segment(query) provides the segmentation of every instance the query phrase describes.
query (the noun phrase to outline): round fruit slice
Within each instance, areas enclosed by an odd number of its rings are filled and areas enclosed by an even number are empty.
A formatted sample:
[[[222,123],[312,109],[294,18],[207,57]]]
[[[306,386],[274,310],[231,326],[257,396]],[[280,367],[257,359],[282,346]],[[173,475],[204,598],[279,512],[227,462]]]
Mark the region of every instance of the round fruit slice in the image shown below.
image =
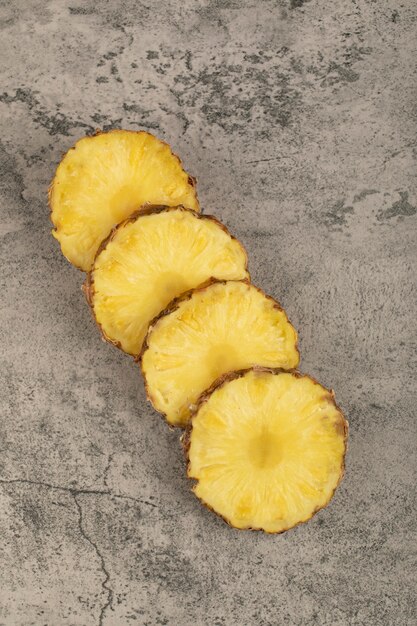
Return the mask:
[[[188,460],[188,477],[198,480],[193,489],[201,501],[221,516],[232,526],[241,529],[261,529],[270,533],[279,533],[309,519],[319,510],[327,505],[343,475],[348,425],[334,400],[333,394],[309,377],[298,374],[260,368],[233,373],[217,383],[212,390],[203,395],[184,439],[184,444]]]
[[[72,264],[85,271],[90,270],[97,250],[114,226],[145,204],[161,204],[172,206],[181,204],[194,210],[199,211],[194,179],[183,170],[180,159],[173,153],[168,145],[146,132],[115,130],[82,138],[66,154],[58,167],[49,192],[52,221],[55,227],[51,234],[60,242],[63,253]]]
[[[213,277],[223,279],[240,279],[248,277],[246,252],[240,242],[233,238],[224,226],[211,216],[203,216],[183,207],[154,207],[143,213],[135,214],[117,227],[99,251],[85,285],[85,293],[105,338],[132,355],[139,355],[149,324],[153,318],[161,312],[173,298]]]
[[[185,426],[199,395],[220,376],[230,371],[260,365],[288,369],[298,366],[297,334],[280,305],[247,281],[224,281],[214,283],[191,292],[175,303],[151,325],[142,356],[142,369],[149,397],[155,408],[164,414],[171,425]]]

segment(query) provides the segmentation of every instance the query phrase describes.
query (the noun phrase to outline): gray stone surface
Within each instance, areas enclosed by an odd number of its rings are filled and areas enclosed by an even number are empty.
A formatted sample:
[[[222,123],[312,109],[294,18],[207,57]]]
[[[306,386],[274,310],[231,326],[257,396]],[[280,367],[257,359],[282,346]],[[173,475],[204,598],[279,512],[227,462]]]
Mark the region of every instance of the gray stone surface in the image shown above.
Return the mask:
[[[405,626],[416,624],[416,295],[416,108],[417,8],[414,0],[259,0],[187,1],[14,0],[0,3],[2,76],[0,93],[1,253],[0,625],[235,625]],[[252,279],[282,302],[299,332],[303,369],[333,388],[352,426],[346,476],[330,506],[307,524],[278,537],[235,531],[200,506],[187,485],[177,432],[170,431],[146,403],[138,369],[128,357],[101,341],[79,290],[83,276],[66,262],[51,235],[45,191],[61,156],[83,133],[115,127],[146,128],[170,142],[199,181],[199,195],[206,212],[215,213],[248,246]]]

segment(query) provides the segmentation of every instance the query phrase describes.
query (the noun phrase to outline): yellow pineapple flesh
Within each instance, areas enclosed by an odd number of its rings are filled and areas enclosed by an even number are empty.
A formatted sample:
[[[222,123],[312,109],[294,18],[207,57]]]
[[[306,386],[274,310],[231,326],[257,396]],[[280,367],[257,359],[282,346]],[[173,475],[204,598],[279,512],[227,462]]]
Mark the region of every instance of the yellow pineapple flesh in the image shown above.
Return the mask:
[[[222,279],[243,279],[248,277],[246,252],[240,242],[231,236],[225,227],[213,217],[200,215],[182,207],[171,208],[158,207],[150,210],[145,214],[140,213],[121,223],[115,230],[99,252],[87,280],[85,290],[96,320],[100,326],[106,339],[116,344],[129,354],[138,355],[151,320],[161,312],[171,300],[188,290],[202,284],[212,277]]]
[[[63,253],[72,264],[85,271],[89,271],[101,242],[107,237],[114,226],[145,204],[176,206],[180,204],[194,210],[199,211],[194,179],[185,172],[178,157],[173,154],[169,146],[144,130],[139,132],[116,130],[80,139],[66,154],[58,167],[50,189],[51,219],[54,225],[53,235],[60,243]]]
[[[198,482],[194,486],[194,492],[201,500],[234,527],[242,529],[260,529],[272,533],[282,532],[311,518],[314,513],[328,504],[343,474],[347,432],[347,423],[334,401],[333,394],[307,376],[279,371],[260,370],[235,373],[202,398],[199,407],[192,420],[184,442],[188,458],[188,476]]]
[[[173,305],[172,310],[162,315],[150,330],[145,343],[141,364],[149,397],[155,408],[166,416],[167,421],[172,425],[185,426],[192,410],[200,394],[220,376],[230,371],[260,365],[270,367],[295,368],[298,363],[297,336],[285,313],[274,300],[246,281],[223,281],[195,290]]]

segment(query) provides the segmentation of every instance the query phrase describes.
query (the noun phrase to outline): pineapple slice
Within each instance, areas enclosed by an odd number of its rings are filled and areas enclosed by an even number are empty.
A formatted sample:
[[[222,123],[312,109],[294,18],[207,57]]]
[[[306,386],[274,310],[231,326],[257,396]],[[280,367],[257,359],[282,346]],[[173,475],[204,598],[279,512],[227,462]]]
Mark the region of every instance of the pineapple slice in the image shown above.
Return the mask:
[[[194,210],[199,211],[194,179],[183,170],[180,159],[173,153],[168,145],[145,131],[138,132],[119,130],[82,138],[66,154],[58,167],[49,192],[52,221],[55,227],[51,234],[60,242],[63,253],[72,264],[85,271],[90,270],[96,253],[102,241],[107,237],[114,226],[147,203],[174,206],[181,204]]]
[[[241,529],[261,529],[270,533],[279,533],[309,519],[319,510],[329,503],[343,474],[348,425],[334,400],[333,394],[309,377],[299,374],[260,368],[233,373],[226,377],[201,397],[198,408],[183,439],[185,450],[188,457],[188,477],[198,480],[193,489],[198,498],[222,517],[232,526]]]
[[[242,279],[248,277],[246,252],[240,242],[233,238],[222,224],[211,216],[203,216],[183,207],[155,207],[130,217],[116,228],[97,254],[92,270],[88,275],[84,290],[104,337],[129,354],[138,355],[151,320],[163,310],[171,300],[182,293],[203,283],[212,277],[223,279]]]
[[[259,365],[270,367],[295,368],[298,363],[297,336],[285,313],[277,303],[247,281],[225,281],[213,283],[191,292],[175,303],[151,326],[145,344],[141,360],[141,365],[149,398],[156,409],[164,414],[171,425],[184,426],[189,419],[193,406],[202,392],[206,389],[221,375],[233,370]]]

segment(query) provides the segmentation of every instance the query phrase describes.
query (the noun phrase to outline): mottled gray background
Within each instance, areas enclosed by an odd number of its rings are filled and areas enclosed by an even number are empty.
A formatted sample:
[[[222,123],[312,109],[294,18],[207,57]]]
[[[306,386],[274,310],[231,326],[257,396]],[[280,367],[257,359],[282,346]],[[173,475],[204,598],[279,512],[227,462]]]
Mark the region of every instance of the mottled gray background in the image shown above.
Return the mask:
[[[0,2],[1,10],[1,284],[0,625],[46,626],[204,625],[211,626],[324,625],[405,626],[416,624],[416,311],[415,300],[416,251],[417,6],[414,0],[254,0],[146,1],[16,0]],[[171,143],[199,182],[199,194],[204,210],[215,213],[248,246],[252,279],[283,303],[300,334],[302,368],[333,388],[352,426],[346,476],[330,507],[307,524],[278,537],[235,531],[200,506],[187,485],[177,432],[170,431],[146,403],[138,369],[130,359],[100,340],[80,291],[82,275],[63,259],[51,235],[45,192],[60,157],[79,137],[95,128],[147,128]]]

